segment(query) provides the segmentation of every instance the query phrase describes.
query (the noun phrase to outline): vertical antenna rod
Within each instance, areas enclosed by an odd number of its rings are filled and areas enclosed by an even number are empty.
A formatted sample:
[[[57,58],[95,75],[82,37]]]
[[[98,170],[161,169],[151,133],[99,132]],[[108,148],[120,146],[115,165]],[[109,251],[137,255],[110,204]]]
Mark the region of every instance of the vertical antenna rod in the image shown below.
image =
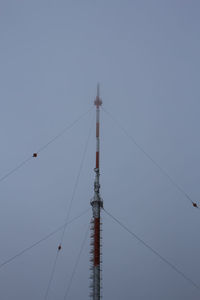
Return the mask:
[[[92,279],[91,286],[91,299],[96,300],[100,300],[101,296],[101,272],[100,268],[101,260],[101,218],[101,209],[103,206],[103,202],[100,195],[100,185],[99,180],[100,174],[99,170],[100,160],[99,162],[100,154],[100,143],[99,139],[100,127],[100,106],[102,105],[102,101],[100,98],[99,83],[97,86],[97,95],[94,103],[96,107],[96,165],[94,171],[95,171],[94,192],[94,196],[91,201],[93,215],[91,223],[91,268],[92,273],[90,278]]]

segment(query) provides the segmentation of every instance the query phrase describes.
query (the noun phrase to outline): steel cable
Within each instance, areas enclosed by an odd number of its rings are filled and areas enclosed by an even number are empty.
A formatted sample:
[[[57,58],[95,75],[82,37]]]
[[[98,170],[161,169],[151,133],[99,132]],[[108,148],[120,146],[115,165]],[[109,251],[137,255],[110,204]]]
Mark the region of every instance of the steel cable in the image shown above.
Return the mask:
[[[192,199],[184,190],[168,173],[164,168],[160,166],[156,160],[152,158],[150,154],[146,151],[144,149],[128,132],[114,116],[104,108],[102,106],[102,109],[118,126],[124,133],[132,142],[152,163],[161,171],[176,188],[180,192],[192,203],[194,207],[198,208],[197,203],[194,201]]]
[[[60,244],[59,245],[61,246],[63,241],[67,226],[67,224],[70,214],[72,206],[72,204],[74,200],[76,191],[78,186],[79,180],[83,166],[83,165],[88,147],[89,142],[92,130],[93,120],[92,118],[92,122],[90,127],[88,136],[86,142],[83,154],[80,165],[75,183],[73,190],[71,199],[69,205],[68,212],[67,210],[66,220],[65,224],[66,224],[63,228],[60,240]],[[58,248],[57,250],[53,266],[48,283],[48,284],[44,299],[46,300],[48,296],[52,281],[53,280],[56,269],[57,262],[58,258],[59,250]]]
[[[88,225],[87,230],[85,234],[84,238],[82,242],[81,247],[76,260],[72,273],[70,278],[69,283],[67,287],[66,294],[65,292],[64,300],[66,300],[68,297],[69,293],[73,280],[74,277],[80,260],[82,252],[84,248],[86,242],[90,227],[90,223],[89,226]]]
[[[1,177],[0,178],[0,183],[3,181],[18,170],[20,169],[32,159],[35,159],[39,153],[40,153],[45,150],[48,146],[54,142],[60,137],[67,131],[70,129],[79,121],[91,111],[91,109],[89,109],[78,117],[75,121],[65,127],[55,136],[45,144],[41,147],[39,148],[37,152],[33,153],[34,154],[28,157],[28,158],[23,161],[18,165]]]
[[[200,292],[200,286],[197,284],[190,278],[184,273],[180,270],[173,264],[168,260],[164,257],[157,251],[153,248],[137,235],[127,227],[120,221],[109,212],[107,210],[103,209],[104,212],[113,220],[117,223],[130,234],[135,239],[148,249],[158,257],[166,264],[178,274],[182,277]]]
[[[11,262],[17,258],[21,256],[25,253],[29,251],[33,248],[45,241],[63,229],[64,226],[66,226],[66,224],[63,224],[53,231],[47,235],[42,238],[31,245],[22,250],[15,255],[6,260],[0,264],[0,269]],[[82,213],[68,222],[68,225],[72,223],[76,220],[83,216],[84,215],[90,210],[88,209]]]

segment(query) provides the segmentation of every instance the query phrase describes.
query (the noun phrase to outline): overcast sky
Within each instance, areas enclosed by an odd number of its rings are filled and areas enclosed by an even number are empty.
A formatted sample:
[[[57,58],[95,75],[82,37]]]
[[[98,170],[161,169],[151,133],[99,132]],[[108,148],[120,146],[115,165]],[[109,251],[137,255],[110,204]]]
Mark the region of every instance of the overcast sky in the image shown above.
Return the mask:
[[[95,108],[93,103],[96,93],[96,83],[100,82],[103,105],[158,164],[164,168],[192,199],[200,204],[200,143],[199,139],[200,117],[200,93],[199,88],[200,66],[200,2],[196,0],[59,0],[0,0],[0,115],[1,159],[0,177],[5,174],[45,144],[61,130],[90,108],[90,112],[69,131],[14,174],[0,183],[0,264],[4,261],[63,224],[68,210],[90,127],[94,125],[72,207],[70,219],[90,208],[90,201],[93,195],[93,188],[95,157]],[[101,116],[101,194],[104,201],[104,207],[200,286],[200,213],[188,200],[131,141],[103,110]],[[142,300],[198,300],[200,292],[167,266],[157,257],[133,239],[130,235],[103,213],[102,217],[103,227],[103,300],[137,299]],[[43,300],[46,290],[60,237],[59,233],[22,256],[0,269],[0,300]],[[62,250],[59,255],[58,261],[48,300],[58,300],[63,299],[83,239],[92,215],[90,211],[67,228]],[[89,236],[69,292],[68,300],[89,299]]]

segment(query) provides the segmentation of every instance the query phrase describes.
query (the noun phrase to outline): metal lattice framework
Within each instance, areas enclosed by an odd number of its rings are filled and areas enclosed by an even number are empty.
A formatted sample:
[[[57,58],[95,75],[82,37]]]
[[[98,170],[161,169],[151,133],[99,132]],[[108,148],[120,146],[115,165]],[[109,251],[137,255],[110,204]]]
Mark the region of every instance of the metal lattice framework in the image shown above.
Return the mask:
[[[102,105],[102,101],[99,95],[99,84],[97,87],[97,95],[94,103],[96,107],[96,165],[94,171],[95,171],[94,192],[94,196],[91,202],[92,209],[93,215],[91,222],[91,259],[90,257],[91,265],[91,293],[90,295],[92,300],[99,300],[101,297],[101,209],[103,206],[103,202],[100,195],[100,181],[99,183],[100,173],[99,168],[100,162],[99,157],[100,159],[100,141],[99,137],[100,129],[100,106]]]

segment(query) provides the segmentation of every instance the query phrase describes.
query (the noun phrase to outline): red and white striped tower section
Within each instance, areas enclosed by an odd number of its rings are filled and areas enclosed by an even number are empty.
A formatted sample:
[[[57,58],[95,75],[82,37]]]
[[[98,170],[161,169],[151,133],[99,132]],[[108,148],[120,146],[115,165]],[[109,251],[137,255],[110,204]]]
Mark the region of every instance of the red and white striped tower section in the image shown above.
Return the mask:
[[[94,192],[94,196],[91,201],[93,216],[91,223],[91,268],[92,273],[90,278],[92,279],[91,286],[91,299],[95,300],[99,300],[101,297],[101,271],[100,267],[101,261],[101,209],[103,206],[103,202],[100,196],[100,185],[99,180],[100,174],[99,170],[100,160],[99,162],[100,154],[100,143],[99,139],[100,125],[100,106],[102,105],[102,101],[99,95],[99,84],[97,87],[97,95],[94,103],[96,107],[96,166],[94,170],[95,171]]]

